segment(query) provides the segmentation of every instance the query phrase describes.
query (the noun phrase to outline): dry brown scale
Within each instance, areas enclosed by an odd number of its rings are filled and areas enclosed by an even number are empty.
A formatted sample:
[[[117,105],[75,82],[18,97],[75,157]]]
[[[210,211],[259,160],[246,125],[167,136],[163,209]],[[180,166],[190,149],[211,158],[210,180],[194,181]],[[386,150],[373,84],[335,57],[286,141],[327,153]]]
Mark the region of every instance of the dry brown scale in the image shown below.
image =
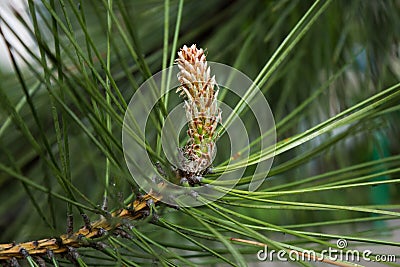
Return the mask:
[[[150,212],[149,202],[156,204],[160,203],[161,197],[158,193],[150,192],[150,193],[136,198],[127,208],[118,210],[112,213],[108,219],[102,216],[102,218],[91,223],[91,230],[84,226],[71,235],[64,234],[57,238],[51,238],[32,241],[16,244],[14,243],[0,244],[0,263],[4,263],[7,261],[15,261],[15,259],[20,259],[25,258],[28,256],[43,256],[57,254],[66,254],[73,248],[93,246],[93,244],[89,241],[102,236],[108,231],[112,231],[121,226],[123,219],[132,220],[137,220],[146,217]]]

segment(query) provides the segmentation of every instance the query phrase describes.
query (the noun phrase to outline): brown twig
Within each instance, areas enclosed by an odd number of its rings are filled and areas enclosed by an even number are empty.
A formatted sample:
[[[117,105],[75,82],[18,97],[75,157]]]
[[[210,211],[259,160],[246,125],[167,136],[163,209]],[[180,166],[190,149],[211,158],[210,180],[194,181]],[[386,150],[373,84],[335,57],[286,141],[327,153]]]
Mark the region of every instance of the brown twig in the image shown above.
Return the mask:
[[[100,217],[102,218],[90,224],[90,228],[83,226],[77,231],[71,234],[65,234],[55,238],[50,238],[32,241],[16,244],[14,243],[0,244],[0,262],[2,261],[21,258],[25,258],[26,255],[33,256],[44,256],[50,252],[52,254],[63,254],[68,252],[69,248],[73,248],[86,247],[91,245],[90,240],[103,236],[106,231],[112,231],[122,225],[122,219],[137,220],[146,217],[149,213],[150,206],[146,204],[151,201],[155,204],[159,204],[161,197],[158,193],[150,192],[150,193],[136,198],[126,209],[121,209],[116,211],[111,214],[110,218]]]

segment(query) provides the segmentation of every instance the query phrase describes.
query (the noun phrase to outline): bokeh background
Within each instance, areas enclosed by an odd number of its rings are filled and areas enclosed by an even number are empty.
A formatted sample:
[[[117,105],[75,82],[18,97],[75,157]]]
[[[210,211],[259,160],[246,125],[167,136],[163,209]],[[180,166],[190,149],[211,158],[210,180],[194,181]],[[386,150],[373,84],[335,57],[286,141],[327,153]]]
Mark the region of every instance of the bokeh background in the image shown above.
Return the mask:
[[[354,236],[354,247],[372,244],[375,251],[393,251],[398,254],[399,203],[400,195],[399,175],[400,157],[400,120],[398,87],[388,93],[386,89],[399,84],[400,70],[400,1],[333,1],[323,10],[323,4],[312,1],[203,1],[113,0],[110,38],[107,42],[107,17],[110,1],[47,0],[39,1],[4,1],[0,2],[0,93],[0,243],[19,242],[59,235],[65,232],[67,214],[73,212],[76,228],[83,223],[78,211],[46,193],[43,188],[66,195],[61,180],[68,179],[83,195],[77,194],[77,201],[87,204],[87,199],[100,207],[107,183],[110,209],[121,207],[121,201],[138,190],[126,168],[121,148],[121,119],[124,115],[123,102],[127,102],[142,82],[171,63],[179,47],[194,44],[207,50],[207,59],[233,66],[255,80],[260,73],[265,80],[259,84],[272,109],[277,125],[277,145],[282,145],[299,135],[311,136],[311,129],[352,108],[361,113],[333,126],[307,141],[299,143],[286,152],[278,153],[262,187],[261,192],[276,192],[344,185],[340,188],[305,193],[301,192],[274,197],[283,203],[260,207],[248,199],[233,199],[231,208],[237,213],[289,229],[311,232],[310,236],[334,242],[334,238],[323,234]],[[189,241],[175,232],[147,222],[139,223],[140,231],[163,246],[176,250],[178,254],[199,265],[219,264],[221,259],[193,245],[183,248]],[[168,208],[162,208],[159,214],[180,227],[210,232],[187,214]],[[293,36],[278,56],[284,54],[281,62],[274,57],[280,46],[314,3],[319,5],[321,14],[311,16],[317,20]],[[306,247],[319,245],[308,240],[257,227],[259,223],[253,222],[255,231],[281,242]],[[284,202],[312,203],[382,210],[394,213],[355,212],[347,208],[328,209],[301,205],[297,208]],[[223,247],[211,230],[209,237],[188,231],[191,236],[217,251]],[[112,259],[96,259],[95,251],[83,249],[82,254],[89,265],[113,264]],[[131,259],[139,264],[161,264],[159,260],[135,246],[140,253]],[[254,250],[242,248],[247,261],[256,261]],[[106,98],[107,84],[111,78],[111,93],[120,103]],[[268,67],[271,73],[261,72],[270,59],[276,68]],[[225,237],[233,235],[229,229],[216,227]],[[25,177],[41,189],[17,179],[18,174]],[[254,120],[247,119],[247,129],[257,129]],[[155,125],[148,138],[156,140],[157,130]],[[355,105],[374,96],[378,97],[362,106]],[[220,152],[216,161],[222,162],[227,153]],[[254,172],[254,166],[249,165],[245,176]],[[382,182],[370,185],[353,185],[367,182]],[[176,246],[175,240],[180,240],[182,247]],[[90,213],[89,217],[96,219],[98,215]],[[385,248],[381,240],[388,240]],[[233,257],[228,250],[226,258]],[[111,62],[107,71],[107,58]],[[207,207],[198,209],[207,212]],[[178,266],[186,265],[178,261]]]

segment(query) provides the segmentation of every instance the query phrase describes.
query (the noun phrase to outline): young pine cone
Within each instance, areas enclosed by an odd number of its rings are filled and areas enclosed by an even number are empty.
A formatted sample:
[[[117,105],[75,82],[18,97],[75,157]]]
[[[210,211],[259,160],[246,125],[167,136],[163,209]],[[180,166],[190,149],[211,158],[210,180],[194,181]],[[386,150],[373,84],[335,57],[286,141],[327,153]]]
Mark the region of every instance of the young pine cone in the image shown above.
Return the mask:
[[[199,176],[211,165],[215,150],[216,127],[221,120],[221,110],[219,109],[217,100],[218,90],[214,91],[214,86],[216,86],[215,76],[210,77],[210,68],[207,64],[203,49],[197,49],[196,44],[189,47],[185,45],[178,53],[177,63],[179,68],[178,79],[181,85],[177,90],[185,100],[184,106],[189,128],[188,133],[189,139],[185,147],[180,149],[181,165],[184,171],[191,175]]]

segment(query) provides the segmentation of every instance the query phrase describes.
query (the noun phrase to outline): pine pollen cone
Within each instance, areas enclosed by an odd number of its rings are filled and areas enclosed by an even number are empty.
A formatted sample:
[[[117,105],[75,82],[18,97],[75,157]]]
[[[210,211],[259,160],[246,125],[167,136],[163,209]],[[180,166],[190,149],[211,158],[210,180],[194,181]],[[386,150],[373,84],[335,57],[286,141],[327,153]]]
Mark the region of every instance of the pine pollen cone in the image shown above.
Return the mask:
[[[198,49],[194,43],[191,47],[183,46],[178,53],[178,57],[175,61],[179,67],[178,79],[181,84],[177,91],[185,100],[184,106],[189,129],[188,131],[189,139],[185,147],[181,149],[182,153],[182,166],[185,171],[196,174],[201,174],[206,168],[210,166],[215,151],[215,145],[214,143],[216,136],[214,135],[216,128],[221,120],[221,111],[218,107],[217,97],[218,95],[218,90],[214,91],[214,87],[217,87],[215,77],[210,75],[210,68],[207,64],[206,57],[202,48]]]

